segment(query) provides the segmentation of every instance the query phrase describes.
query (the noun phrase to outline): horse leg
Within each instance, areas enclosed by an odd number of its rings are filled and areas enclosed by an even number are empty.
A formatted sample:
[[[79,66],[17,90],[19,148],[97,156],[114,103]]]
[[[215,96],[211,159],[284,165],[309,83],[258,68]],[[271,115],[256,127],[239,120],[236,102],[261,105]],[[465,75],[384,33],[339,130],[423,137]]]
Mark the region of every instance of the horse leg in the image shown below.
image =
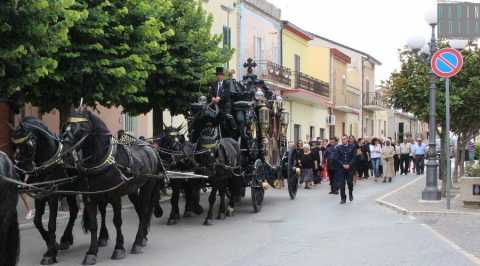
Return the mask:
[[[79,211],[79,209],[75,195],[68,195],[66,197],[69,208],[70,213],[68,222],[63,235],[61,238],[60,244],[59,246],[59,250],[67,250],[73,243],[73,227]]]
[[[108,230],[106,226],[106,212],[107,202],[105,201],[103,201],[98,204],[98,210],[100,211],[101,217],[101,224],[100,231],[98,239],[98,246],[100,247],[104,247],[108,245],[109,235]]]
[[[193,209],[194,201],[192,193],[191,182],[187,180],[183,182],[184,191],[185,195],[185,206],[184,217],[192,217],[193,215]]]
[[[48,250],[43,256],[41,263],[43,265],[50,265],[56,263],[57,261],[56,257],[58,252],[57,250],[56,235],[56,221],[58,209],[58,204],[59,196],[52,196],[47,199],[49,210],[49,216],[47,236],[47,244]]]
[[[172,193],[170,203],[171,201],[171,210],[169,218],[167,222],[167,225],[172,225],[176,224],[180,217],[180,213],[178,203],[179,205],[180,187],[180,186],[177,180],[176,180],[172,182]]]
[[[139,219],[139,225],[135,240],[131,250],[131,254],[139,254],[143,253],[143,247],[146,246],[147,238],[146,236],[148,231],[152,213],[153,207],[153,201],[152,203],[153,195],[153,190],[157,186],[150,181],[149,181],[140,189],[139,200],[139,208],[140,212]]]
[[[97,234],[98,228],[97,213],[97,209],[98,203],[94,200],[92,198],[86,197],[88,199],[85,204],[85,213],[88,216],[83,218],[88,220],[88,229],[91,235],[91,240],[89,249],[86,254],[82,263],[84,265],[94,265],[96,264],[98,249],[98,243]]]
[[[202,206],[200,204],[200,190],[202,185],[200,180],[194,180],[192,184],[192,200],[193,212],[198,215],[201,215],[203,212],[204,211]]]
[[[218,211],[217,220],[224,220],[226,216],[226,208],[225,203],[226,191],[226,187],[224,183],[225,180],[221,182],[223,183],[219,190],[220,198],[220,206]]]
[[[216,199],[217,187],[213,185],[212,190],[209,196],[209,207],[208,211],[207,216],[204,222],[204,225],[213,225],[212,219],[213,215],[213,209],[215,202]]]
[[[35,199],[34,203],[35,207],[35,209],[34,224],[43,239],[48,247],[48,233],[45,229],[42,222],[42,218],[45,211],[45,209],[47,201],[46,199]],[[43,263],[43,258],[42,261]]]
[[[114,251],[111,257],[112,260],[119,260],[125,258],[126,254],[126,252],[124,246],[124,237],[121,230],[122,223],[122,219],[121,210],[122,210],[121,199],[119,196],[118,198],[116,198],[112,201],[113,213],[113,222],[116,229],[116,233],[117,235],[115,247]]]

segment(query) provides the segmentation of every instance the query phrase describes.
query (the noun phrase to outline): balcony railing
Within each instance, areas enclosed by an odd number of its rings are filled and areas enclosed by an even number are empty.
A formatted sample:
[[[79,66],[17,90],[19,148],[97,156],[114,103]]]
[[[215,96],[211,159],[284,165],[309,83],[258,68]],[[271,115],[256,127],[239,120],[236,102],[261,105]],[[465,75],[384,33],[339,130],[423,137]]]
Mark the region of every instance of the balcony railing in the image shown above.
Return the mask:
[[[347,90],[345,94],[345,104],[350,107],[357,109],[360,109],[361,107],[361,102],[360,95],[357,94]]]
[[[297,72],[295,76],[295,87],[311,91],[322,96],[328,97],[330,96],[330,92],[329,85],[328,83],[315,78],[305,74],[301,72]]]
[[[384,98],[380,93],[374,92],[364,93],[363,105],[367,107],[369,106],[382,108],[386,108],[388,106],[387,105]]]
[[[257,62],[258,65],[256,69],[258,77],[263,80],[275,82],[285,86],[290,87],[292,80],[292,71],[288,68],[272,62],[266,60]]]

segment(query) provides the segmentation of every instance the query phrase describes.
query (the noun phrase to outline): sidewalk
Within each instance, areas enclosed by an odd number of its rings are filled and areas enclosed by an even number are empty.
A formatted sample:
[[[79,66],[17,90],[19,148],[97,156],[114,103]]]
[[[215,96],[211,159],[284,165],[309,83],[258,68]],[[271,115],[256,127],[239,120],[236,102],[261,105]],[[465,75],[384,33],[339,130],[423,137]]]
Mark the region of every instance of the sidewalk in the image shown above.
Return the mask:
[[[425,187],[425,176],[420,176],[408,184],[407,184],[377,199],[377,203],[383,206],[390,208],[403,214],[418,215],[427,215],[431,214],[436,215],[469,215],[480,216],[480,209],[469,208],[465,208],[462,201],[459,200],[458,190],[452,189],[451,209],[449,211],[446,207],[446,199],[444,198],[437,202],[429,202],[421,201],[421,195],[422,191]]]
[[[458,190],[452,190],[453,197],[450,211],[446,209],[446,200],[444,199],[438,202],[427,202],[421,201],[421,193],[425,186],[425,176],[421,176],[399,188],[384,195],[375,201],[380,205],[392,209],[404,215],[408,215],[413,219],[417,220],[446,242],[455,249],[480,265],[480,238],[477,237],[480,235],[480,209],[466,208],[463,205],[458,196]]]

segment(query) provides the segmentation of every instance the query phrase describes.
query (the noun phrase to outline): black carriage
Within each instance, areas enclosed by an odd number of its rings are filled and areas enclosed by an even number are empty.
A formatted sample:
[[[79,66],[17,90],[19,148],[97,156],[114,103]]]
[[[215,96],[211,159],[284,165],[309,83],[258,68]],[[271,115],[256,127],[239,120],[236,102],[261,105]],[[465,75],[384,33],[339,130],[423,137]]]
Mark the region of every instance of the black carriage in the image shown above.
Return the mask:
[[[282,97],[278,95],[253,73],[256,65],[251,58],[244,65],[248,70],[242,81],[230,80],[231,84],[232,115],[235,121],[237,129],[231,137],[238,141],[240,148],[240,166],[236,169],[232,169],[236,175],[241,176],[243,185],[241,194],[245,197],[245,191],[249,186],[251,190],[252,205],[255,212],[261,211],[265,190],[268,185],[275,188],[275,180],[283,182],[283,178],[287,178],[290,197],[295,198],[297,187],[297,177],[288,170],[289,158],[287,151],[287,142],[286,133],[288,125],[288,113],[283,109]],[[202,124],[211,131],[219,132],[217,134],[211,134],[210,141],[212,145],[223,137],[221,132],[228,132],[221,127],[227,127],[228,123],[218,118],[218,108],[214,105],[207,102],[207,98],[202,96],[197,103],[192,103],[189,119],[190,138],[196,143],[200,133],[191,131],[197,127],[198,113],[204,114]],[[201,130],[209,130],[204,128]]]

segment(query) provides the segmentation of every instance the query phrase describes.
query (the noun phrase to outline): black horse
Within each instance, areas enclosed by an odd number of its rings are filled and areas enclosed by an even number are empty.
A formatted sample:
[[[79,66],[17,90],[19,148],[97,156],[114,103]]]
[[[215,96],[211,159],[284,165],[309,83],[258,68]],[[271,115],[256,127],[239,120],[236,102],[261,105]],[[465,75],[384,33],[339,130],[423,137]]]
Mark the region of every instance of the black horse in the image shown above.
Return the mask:
[[[159,137],[157,143],[160,155],[166,169],[173,171],[189,171],[195,168],[195,162],[193,156],[195,149],[195,145],[187,141],[181,133],[181,128],[166,127],[162,136]],[[172,189],[171,204],[171,212],[167,224],[172,225],[176,224],[180,217],[180,210],[178,205],[181,192],[183,191],[185,198],[185,206],[184,217],[192,217],[194,214],[199,215],[203,213],[203,209],[199,203],[200,199],[200,191],[205,185],[202,179],[196,178],[190,178],[186,179],[178,178],[170,178],[170,185]]]
[[[234,203],[240,199],[241,190],[243,186],[243,182],[240,165],[240,147],[236,140],[229,138],[218,138],[215,132],[213,135],[209,136],[202,134],[197,143],[201,151],[207,151],[195,156],[200,165],[204,165],[206,168],[204,173],[210,176],[208,180],[212,188],[209,198],[209,209],[203,225],[212,225],[213,213],[213,209],[218,191],[220,198],[220,205],[217,217],[218,220],[225,219],[226,216],[232,216],[234,212]],[[226,197],[229,196],[229,208],[226,207]],[[218,130],[212,130],[216,132]]]
[[[220,196],[220,206],[217,219],[223,219],[227,216],[233,215],[235,201],[237,201],[241,198],[240,194],[243,187],[243,180],[241,171],[240,156],[240,147],[238,142],[231,138],[222,138],[221,134],[225,131],[219,129],[223,123],[220,120],[218,107],[205,104],[197,103],[192,105],[192,118],[190,122],[190,134],[198,152],[195,157],[199,167],[195,168],[197,173],[209,176],[208,180],[212,188],[209,198],[209,209],[203,225],[212,225],[213,212],[217,191]],[[226,208],[225,199],[228,193],[230,197],[229,208]]]
[[[15,179],[15,172],[13,164],[6,154],[2,152],[0,152],[0,265],[5,266],[13,266],[17,265],[20,249],[19,228],[17,211],[18,195],[16,185],[6,181],[1,177],[5,177]]]
[[[160,189],[164,181],[158,178],[163,172],[159,156],[154,148],[142,141],[138,141],[132,145],[125,145],[113,143],[112,135],[103,121],[89,111],[73,112],[63,133],[64,143],[75,150],[71,153],[75,159],[75,164],[81,177],[80,191],[84,196],[85,207],[84,224],[91,233],[91,240],[90,247],[84,259],[83,264],[88,265],[95,265],[98,251],[97,226],[97,205],[103,203],[110,203],[113,208],[113,220],[117,234],[116,244],[112,259],[121,259],[125,257],[124,238],[121,229],[122,222],[121,211],[121,196],[128,195],[134,206],[139,218],[139,227],[130,253],[135,254],[143,253],[143,247],[145,247],[153,209],[158,203],[160,195]]]
[[[26,117],[14,131],[12,140],[16,149],[15,157],[18,167],[30,174],[20,173],[24,182],[32,184],[57,180],[61,178],[73,177],[77,173],[72,169],[67,169],[64,162],[63,153],[64,148],[60,141],[48,128],[41,120],[33,117]],[[50,265],[56,263],[58,250],[67,250],[73,243],[73,227],[79,211],[76,196],[72,194],[66,196],[69,209],[69,219],[63,235],[60,240],[60,245],[56,241],[56,224],[58,209],[58,202],[63,196],[54,192],[53,187],[49,188],[45,187],[45,191],[32,191],[35,199],[35,212],[34,223],[47,245],[47,252],[42,256],[41,265]],[[99,208],[102,215],[102,227],[100,232],[101,246],[106,246],[108,239],[108,232],[105,224],[106,206],[102,204]],[[73,178],[65,183],[55,187],[55,189],[66,190],[76,190],[78,186],[78,180]],[[45,229],[42,220],[47,204],[49,208],[49,213],[48,230]]]

